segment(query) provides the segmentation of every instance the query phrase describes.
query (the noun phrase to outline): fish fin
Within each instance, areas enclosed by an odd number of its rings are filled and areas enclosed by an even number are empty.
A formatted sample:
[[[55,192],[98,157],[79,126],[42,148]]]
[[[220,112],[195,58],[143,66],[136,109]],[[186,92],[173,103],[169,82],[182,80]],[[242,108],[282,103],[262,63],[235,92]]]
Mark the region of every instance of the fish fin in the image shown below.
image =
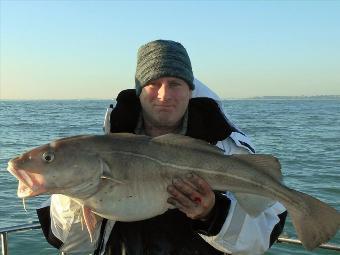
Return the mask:
[[[235,193],[235,196],[238,202],[244,211],[252,217],[256,217],[262,213],[265,210],[273,205],[276,201],[273,200],[269,198],[253,194],[243,193]]]
[[[162,135],[154,138],[150,141],[152,142],[167,145],[181,146],[181,148],[186,148],[198,150],[205,152],[207,152],[216,153],[220,155],[224,153],[224,151],[216,146],[212,145],[205,141],[198,139],[192,138],[187,136],[176,134],[165,134],[167,135]]]
[[[89,233],[91,242],[93,242],[93,239],[96,227],[99,221],[99,217],[94,214],[91,209],[85,206],[83,206],[83,215],[85,222],[86,227]]]
[[[293,206],[290,203],[284,204],[287,208],[299,238],[304,246],[307,250],[311,250],[326,242],[336,234],[340,227],[340,213],[335,209],[331,207],[325,203],[317,199],[299,191],[291,190],[295,196],[300,198],[300,204]]]
[[[102,174],[100,178],[103,179],[107,179],[115,183],[120,184],[124,184],[125,182],[119,178],[118,178],[112,174],[112,173],[109,166],[105,160],[101,158],[99,158],[101,170]]]
[[[150,136],[142,135],[138,135],[130,133],[109,133],[109,134],[101,136],[98,136],[99,139],[106,139],[105,136],[108,137],[109,137],[117,141],[117,140],[121,140],[125,141],[127,140],[131,140],[131,142],[139,141],[140,142],[146,142],[150,140],[151,138]]]
[[[277,181],[281,182],[283,178],[282,175],[281,169],[281,165],[278,159],[275,157],[271,155],[259,154],[234,154],[230,156],[230,157],[234,158],[243,162],[247,164],[251,165],[252,168],[257,167],[255,168],[265,174],[270,176]]]

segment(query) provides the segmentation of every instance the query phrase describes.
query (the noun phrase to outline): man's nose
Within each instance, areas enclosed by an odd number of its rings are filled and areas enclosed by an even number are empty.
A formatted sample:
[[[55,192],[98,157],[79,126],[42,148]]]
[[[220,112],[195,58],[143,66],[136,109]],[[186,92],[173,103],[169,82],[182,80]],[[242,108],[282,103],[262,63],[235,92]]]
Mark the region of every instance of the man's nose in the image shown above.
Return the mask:
[[[170,93],[169,86],[167,84],[163,83],[159,88],[158,93],[158,99],[162,100],[162,101],[166,100],[170,98]]]

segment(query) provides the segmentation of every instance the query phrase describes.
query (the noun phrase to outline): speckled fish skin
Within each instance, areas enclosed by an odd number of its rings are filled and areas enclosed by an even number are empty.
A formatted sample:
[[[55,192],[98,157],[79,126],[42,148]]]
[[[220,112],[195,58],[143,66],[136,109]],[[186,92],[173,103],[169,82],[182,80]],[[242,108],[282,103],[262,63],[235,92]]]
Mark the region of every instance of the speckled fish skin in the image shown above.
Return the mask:
[[[335,235],[340,225],[340,216],[337,211],[324,203],[308,195],[286,187],[281,181],[280,164],[275,157],[268,155],[237,155],[225,156],[218,148],[202,141],[179,135],[170,134],[154,138],[130,134],[110,134],[112,135],[80,136],[61,139],[39,147],[11,160],[8,169],[11,173],[19,179],[18,196],[23,198],[34,196],[44,193],[57,194],[63,194],[71,197],[97,215],[109,219],[121,221],[135,221],[153,217],[166,211],[170,206],[166,201],[169,196],[166,189],[174,177],[183,177],[189,173],[195,173],[203,178],[216,190],[227,190],[235,193],[242,208],[248,213],[255,216],[265,209],[259,202],[262,198],[266,201],[279,201],[287,208],[299,237],[307,249],[312,249],[325,242]]]

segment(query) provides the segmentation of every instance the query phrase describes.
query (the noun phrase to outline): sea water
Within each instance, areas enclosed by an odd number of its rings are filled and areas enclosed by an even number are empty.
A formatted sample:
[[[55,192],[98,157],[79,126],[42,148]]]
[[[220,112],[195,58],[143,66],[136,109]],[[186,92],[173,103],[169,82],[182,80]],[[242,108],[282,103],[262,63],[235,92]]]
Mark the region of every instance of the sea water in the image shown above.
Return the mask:
[[[285,182],[287,186],[312,195],[329,204],[340,211],[340,100],[296,99],[292,100],[223,100],[224,109],[241,130],[249,135],[255,145],[257,153],[266,153],[275,155],[280,159]],[[17,180],[6,170],[8,160],[28,150],[56,139],[63,137],[81,134],[102,134],[103,119],[106,109],[112,101],[108,100],[54,100],[52,101],[0,101],[0,228],[37,221],[35,210],[49,196],[41,196],[29,199],[26,203],[27,212],[23,209],[22,201],[17,198]],[[23,254],[58,254],[57,250],[50,246],[45,240],[40,229],[19,233],[12,233],[8,235],[9,247],[10,254],[18,255]],[[267,254],[305,254],[339,254],[339,252],[319,249],[309,252],[300,246],[285,244],[274,244]],[[285,226],[284,233],[291,237],[297,237],[289,217]],[[340,246],[340,233],[330,241]]]

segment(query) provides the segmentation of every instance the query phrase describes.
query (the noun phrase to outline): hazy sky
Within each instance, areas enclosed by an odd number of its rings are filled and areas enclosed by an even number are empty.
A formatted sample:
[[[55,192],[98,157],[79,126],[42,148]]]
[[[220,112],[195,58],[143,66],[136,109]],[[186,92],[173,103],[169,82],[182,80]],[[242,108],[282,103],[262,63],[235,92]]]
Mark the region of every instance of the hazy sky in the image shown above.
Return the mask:
[[[47,0],[31,1],[0,0],[1,5],[0,90],[0,99],[29,99],[114,98],[120,90],[134,87],[134,76],[136,64],[136,54],[140,45],[155,39],[169,39],[181,42],[186,48],[191,58],[195,77],[207,84],[223,98],[234,98],[273,95],[340,95],[340,1],[165,1],[111,1],[67,0],[51,1]]]

